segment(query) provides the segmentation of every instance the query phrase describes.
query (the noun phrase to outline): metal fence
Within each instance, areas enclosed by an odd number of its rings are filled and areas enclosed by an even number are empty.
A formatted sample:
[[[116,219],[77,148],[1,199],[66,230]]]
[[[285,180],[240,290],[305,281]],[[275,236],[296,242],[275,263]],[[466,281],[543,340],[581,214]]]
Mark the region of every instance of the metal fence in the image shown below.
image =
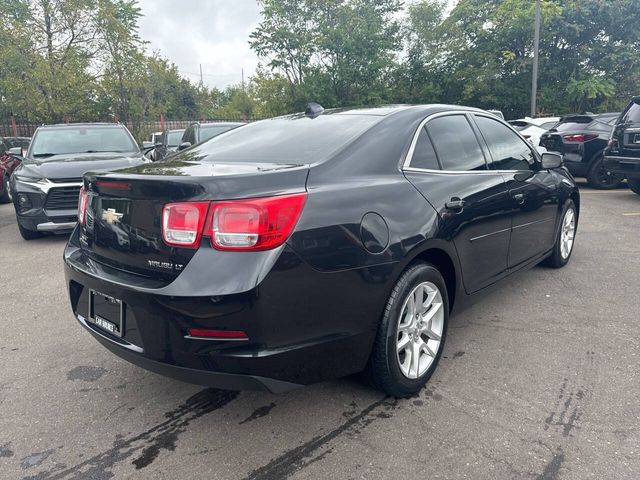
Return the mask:
[[[173,129],[184,129],[194,122],[198,121],[205,122],[242,122],[246,123],[259,120],[259,118],[250,118],[237,116],[221,118],[173,120],[161,118],[157,120],[144,120],[140,121],[132,120],[124,122],[119,122],[127,127],[139,143],[148,139],[152,133],[161,131],[166,128]],[[0,137],[11,137],[15,136],[24,137],[31,137],[37,128],[44,124],[31,121],[26,121],[13,117],[0,119]],[[66,119],[66,123],[78,123],[83,121],[74,119]],[[114,123],[113,119],[104,121],[108,123]]]

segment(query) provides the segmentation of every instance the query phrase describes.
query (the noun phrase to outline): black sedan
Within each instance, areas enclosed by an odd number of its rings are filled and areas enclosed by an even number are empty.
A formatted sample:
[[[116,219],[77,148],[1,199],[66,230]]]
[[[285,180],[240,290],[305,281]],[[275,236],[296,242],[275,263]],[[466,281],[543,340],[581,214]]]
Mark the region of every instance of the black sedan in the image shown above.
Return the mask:
[[[22,237],[27,240],[35,239],[49,233],[71,232],[75,228],[77,217],[77,201],[84,173],[91,171],[101,171],[139,165],[147,162],[132,136],[122,124],[62,124],[38,127],[23,160],[13,173],[10,180],[12,196],[19,230]]]
[[[314,107],[306,113],[257,122],[226,133],[164,161],[106,174],[86,174],[79,204],[79,222],[64,252],[67,287],[74,316],[108,350],[137,365],[184,381],[230,389],[264,389],[279,393],[297,386],[367,370],[375,386],[398,397],[413,395],[428,381],[442,354],[449,316],[506,276],[542,262],[558,268],[570,261],[581,203],[576,185],[557,154],[540,155],[506,123],[485,111],[463,107],[435,105],[327,111]]]

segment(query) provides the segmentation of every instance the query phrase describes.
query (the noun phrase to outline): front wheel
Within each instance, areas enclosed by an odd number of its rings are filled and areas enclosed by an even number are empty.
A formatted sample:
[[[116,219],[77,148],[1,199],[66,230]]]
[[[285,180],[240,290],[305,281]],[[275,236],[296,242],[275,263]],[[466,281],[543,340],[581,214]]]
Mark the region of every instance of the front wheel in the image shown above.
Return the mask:
[[[605,190],[618,188],[624,179],[624,176],[610,172],[604,165],[604,156],[600,156],[593,161],[588,173],[587,178],[588,184],[593,188]]]
[[[415,394],[424,386],[435,370],[441,356],[447,331],[449,309],[446,285],[440,272],[432,265],[425,263],[419,263],[410,267],[403,273],[393,289],[386,306],[377,334],[368,367],[368,374],[374,386],[392,396],[403,398]]]
[[[12,200],[9,182],[9,177],[6,173],[3,179],[3,192],[1,196],[0,194],[0,204],[10,203]]]
[[[577,229],[577,213],[575,205],[573,201],[569,200],[564,207],[561,219],[560,230],[557,236],[552,253],[543,263],[553,268],[560,268],[564,266],[568,263],[572,253],[574,244],[575,236]]]
[[[629,188],[635,193],[639,195],[640,195],[640,178],[633,178],[632,180],[630,177],[627,181]]]

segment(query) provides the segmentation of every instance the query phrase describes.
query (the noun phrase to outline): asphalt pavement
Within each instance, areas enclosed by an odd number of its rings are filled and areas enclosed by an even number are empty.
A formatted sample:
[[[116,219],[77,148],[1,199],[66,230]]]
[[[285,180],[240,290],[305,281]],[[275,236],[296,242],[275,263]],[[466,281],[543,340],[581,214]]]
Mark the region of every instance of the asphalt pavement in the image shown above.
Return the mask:
[[[354,377],[319,384],[281,395],[252,392],[228,392],[180,383],[132,366],[106,351],[73,319],[67,299],[62,268],[63,236],[27,242],[19,236],[12,205],[0,205],[0,478],[5,479],[293,479],[639,479],[640,471],[640,197],[625,189],[608,192],[596,191],[582,188],[582,212],[571,264],[560,270],[538,267],[510,278],[480,303],[452,319],[444,355],[436,373],[419,396],[404,401],[386,398]]]

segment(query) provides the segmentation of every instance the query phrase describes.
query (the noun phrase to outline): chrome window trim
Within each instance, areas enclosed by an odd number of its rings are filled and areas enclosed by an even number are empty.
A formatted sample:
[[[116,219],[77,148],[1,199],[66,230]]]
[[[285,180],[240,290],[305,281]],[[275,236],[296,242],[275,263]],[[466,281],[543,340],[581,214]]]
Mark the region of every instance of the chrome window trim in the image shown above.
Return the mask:
[[[432,114],[423,119],[414,133],[411,144],[401,168],[404,171],[420,173],[466,174],[501,174],[528,170],[456,170],[456,171],[437,169],[424,169],[410,166],[421,129],[425,128],[428,122],[436,118],[452,115],[476,115],[486,117],[494,120],[506,126],[520,138],[528,148],[527,142],[514,128],[505,121],[488,112],[464,110],[449,110],[451,111],[440,112]],[[539,159],[534,149],[530,148],[536,158]],[[482,150],[484,156],[484,150],[482,145],[478,142]],[[473,125],[469,125],[471,126],[473,131]]]

